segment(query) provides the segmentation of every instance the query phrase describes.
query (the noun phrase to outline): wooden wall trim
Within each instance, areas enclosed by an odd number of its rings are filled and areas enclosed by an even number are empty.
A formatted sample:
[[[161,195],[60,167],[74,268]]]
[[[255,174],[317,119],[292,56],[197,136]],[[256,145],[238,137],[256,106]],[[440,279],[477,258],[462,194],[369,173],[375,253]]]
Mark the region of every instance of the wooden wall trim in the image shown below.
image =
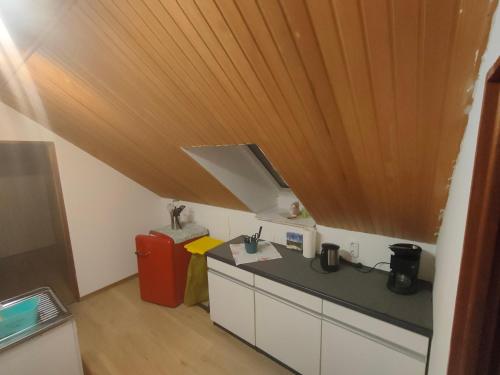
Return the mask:
[[[492,344],[499,341],[498,335],[500,292],[500,162],[500,81],[500,58],[489,72],[486,84],[478,138],[463,250],[453,325],[448,368],[448,375],[493,374],[492,367],[497,354]]]
[[[47,152],[51,169],[52,183],[52,188],[56,202],[57,211],[57,222],[55,227],[62,230],[58,233],[61,243],[60,245],[64,247],[66,255],[66,267],[68,271],[69,281],[73,294],[78,302],[80,299],[80,294],[77,279],[73,253],[66,212],[64,201],[56,152],[54,142],[46,142]]]

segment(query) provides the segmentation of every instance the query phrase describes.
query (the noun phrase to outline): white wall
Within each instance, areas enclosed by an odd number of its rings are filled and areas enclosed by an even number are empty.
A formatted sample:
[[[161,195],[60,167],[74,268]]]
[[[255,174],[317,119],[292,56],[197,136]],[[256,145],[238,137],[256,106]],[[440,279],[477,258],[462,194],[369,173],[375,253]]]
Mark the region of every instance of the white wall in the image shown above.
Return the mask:
[[[161,198],[80,149],[0,102],[0,140],[45,141],[54,141],[60,172],[61,182],[73,251],[80,294],[85,295],[137,272],[135,254],[134,236],[139,233],[146,233],[150,229],[167,224],[166,209],[161,202]]]
[[[448,199],[437,244],[436,255],[436,271],[433,296],[433,307],[434,331],[429,368],[429,375],[446,375],[457,288],[462,252],[474,159],[483,95],[485,75],[500,54],[500,29],[499,12],[496,12],[487,48],[482,61],[478,78],[474,91],[474,99],[466,131],[463,138],[461,148],[454,171]]]
[[[224,240],[228,240],[243,234],[253,234],[258,230],[259,226],[263,225],[262,238],[273,242],[285,244],[286,232],[290,230],[295,231],[299,229],[265,221],[260,221],[255,218],[255,214],[247,212],[188,202],[181,202],[187,206],[180,218],[185,221],[194,221],[208,228],[211,236]],[[391,250],[387,249],[389,245],[399,242],[409,242],[402,239],[332,228],[318,225],[317,251],[319,252],[321,242],[332,242],[340,245],[342,249],[347,249],[350,242],[358,242],[360,246],[360,257],[356,260],[370,266],[381,261],[390,261]],[[409,241],[423,247],[423,252],[420,270],[420,277],[426,280],[432,281],[434,273],[434,259],[435,245]],[[165,199],[163,206],[167,205],[170,200]]]
[[[261,164],[248,148],[246,145],[222,145],[218,146],[211,146],[191,147],[182,149],[197,162],[244,203],[248,208],[254,212],[260,212],[275,206],[279,191],[278,186]]]

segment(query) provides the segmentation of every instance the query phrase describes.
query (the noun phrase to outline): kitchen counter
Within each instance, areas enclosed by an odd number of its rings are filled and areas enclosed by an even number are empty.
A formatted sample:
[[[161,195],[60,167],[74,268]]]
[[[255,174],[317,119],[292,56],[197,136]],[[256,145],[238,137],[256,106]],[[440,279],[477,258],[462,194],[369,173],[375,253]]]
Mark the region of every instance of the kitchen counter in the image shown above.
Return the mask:
[[[314,260],[312,265],[315,270],[311,269],[311,260],[304,258],[300,252],[289,250],[283,245],[273,243],[283,258],[266,261],[243,264],[237,267],[278,282],[335,303],[428,337],[432,337],[432,290],[429,283],[422,281],[416,294],[410,295],[398,295],[388,290],[386,286],[388,275],[385,271],[377,270],[364,274],[347,264],[342,264],[339,271],[323,275],[318,258]],[[243,243],[243,235],[216,247],[208,252],[207,256],[229,264],[235,266],[229,244]]]

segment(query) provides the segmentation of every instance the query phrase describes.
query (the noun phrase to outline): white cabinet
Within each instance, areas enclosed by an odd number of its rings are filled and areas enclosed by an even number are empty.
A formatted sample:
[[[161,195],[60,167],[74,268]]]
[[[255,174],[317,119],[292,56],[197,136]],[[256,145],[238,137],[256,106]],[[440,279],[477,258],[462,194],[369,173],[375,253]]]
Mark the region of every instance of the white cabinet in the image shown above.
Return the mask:
[[[33,374],[42,375],[82,375],[83,371],[75,322],[71,320],[64,323],[26,341],[6,350],[0,354],[0,373],[14,375],[29,375]]]
[[[255,291],[255,300],[256,338],[256,346],[290,367],[304,375],[319,375],[321,334],[321,318],[314,313],[280,300],[270,295]]]
[[[254,304],[254,292],[251,286],[237,280],[216,273],[209,269],[208,277],[209,285],[210,307],[210,312],[211,320],[225,328],[249,343],[255,346],[255,327]]]
[[[249,343],[256,346],[284,364],[304,375],[362,375],[369,374],[400,375],[425,375],[429,338],[367,315],[328,301],[280,283],[213,259],[208,258],[209,274],[210,312],[212,320]]]
[[[412,353],[382,340],[378,340],[368,335],[365,336],[347,328],[339,326],[332,322],[323,319],[322,326],[322,336],[321,375],[358,375],[373,374],[396,375],[402,374],[409,375],[424,375],[426,366],[425,359],[416,353]]]

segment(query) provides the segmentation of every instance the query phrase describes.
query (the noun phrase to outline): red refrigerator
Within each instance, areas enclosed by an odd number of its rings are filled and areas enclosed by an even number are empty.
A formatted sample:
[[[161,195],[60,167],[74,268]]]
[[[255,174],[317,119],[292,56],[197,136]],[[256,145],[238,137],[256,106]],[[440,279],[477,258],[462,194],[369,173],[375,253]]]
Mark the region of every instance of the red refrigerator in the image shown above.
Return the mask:
[[[166,235],[157,233],[147,235],[136,235],[136,252],[137,256],[141,299],[146,301],[171,307],[175,307],[183,302],[188,266],[190,259],[190,253],[184,249],[184,245],[195,239],[190,239],[181,243],[176,244],[172,238]]]

